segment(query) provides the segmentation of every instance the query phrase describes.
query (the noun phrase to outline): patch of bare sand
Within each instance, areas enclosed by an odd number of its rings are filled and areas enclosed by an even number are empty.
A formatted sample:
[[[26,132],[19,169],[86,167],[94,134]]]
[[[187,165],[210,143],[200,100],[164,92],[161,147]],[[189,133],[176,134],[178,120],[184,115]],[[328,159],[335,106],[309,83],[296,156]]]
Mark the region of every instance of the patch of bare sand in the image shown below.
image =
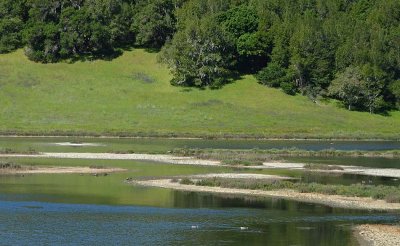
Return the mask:
[[[172,164],[195,165],[212,166],[216,166],[222,164],[218,161],[206,160],[202,160],[191,157],[179,157],[170,155],[152,154],[126,154],[104,153],[52,153],[43,153],[31,155],[15,154],[6,154],[0,155],[0,157],[18,157],[22,158],[26,157],[33,158],[53,158],[76,159],[92,159],[115,160],[139,160],[159,162]]]
[[[315,172],[320,172],[336,174],[341,174],[345,173],[352,174],[358,174],[372,176],[390,177],[395,178],[400,178],[400,169],[390,168],[373,168],[354,166],[348,166],[338,165],[344,170],[320,170],[303,168],[307,164],[301,163],[269,162],[266,162],[259,166],[239,166],[223,165],[220,161],[199,159],[192,157],[183,157],[170,155],[154,154],[127,154],[105,153],[41,153],[39,154],[1,154],[0,157],[18,157],[41,158],[54,158],[77,159],[92,159],[115,160],[136,160],[151,161],[172,164],[189,165],[212,166],[222,166],[235,168],[260,169],[280,169],[301,170],[305,170]]]
[[[361,246],[371,246],[369,245],[378,246],[400,246],[400,226],[380,225],[364,224],[366,225],[362,225],[356,226],[354,232],[357,239]]]
[[[345,173],[350,174],[355,174],[371,176],[388,177],[396,178],[400,178],[400,169],[390,168],[373,168],[357,166],[333,165],[330,166],[336,166],[342,168],[342,170],[327,170],[309,169],[305,168],[305,164],[301,163],[283,163],[269,162],[267,163],[263,163],[262,168],[279,169],[301,170],[305,170],[315,172],[333,173],[338,174],[336,173],[343,174]]]
[[[201,192],[216,193],[229,194],[242,195],[261,196],[285,199],[327,205],[327,206],[354,209],[384,210],[400,210],[400,203],[388,203],[382,200],[375,200],[371,198],[348,197],[335,195],[328,195],[312,193],[302,193],[291,190],[280,190],[272,191],[256,190],[240,189],[204,186],[188,185],[184,185],[177,182],[174,182],[170,179],[161,179],[157,180],[137,180],[131,181],[131,183],[140,185],[179,190]]]
[[[96,143],[82,143],[66,142],[58,142],[56,143],[51,143],[50,145],[62,146],[73,147],[96,147],[105,146],[104,144]]]

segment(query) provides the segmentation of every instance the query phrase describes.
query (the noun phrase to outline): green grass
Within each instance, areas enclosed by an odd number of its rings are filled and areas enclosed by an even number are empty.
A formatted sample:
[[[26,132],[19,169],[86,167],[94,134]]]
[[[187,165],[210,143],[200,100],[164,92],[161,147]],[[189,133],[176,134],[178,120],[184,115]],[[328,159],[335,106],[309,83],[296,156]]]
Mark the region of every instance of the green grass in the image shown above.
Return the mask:
[[[298,138],[372,138],[400,139],[400,112],[392,112],[389,116],[373,115],[363,112],[350,112],[338,107],[333,103],[314,104],[304,96],[289,96],[276,89],[270,89],[258,84],[252,76],[245,76],[241,79],[218,90],[207,89],[203,90],[174,87],[169,84],[170,76],[167,69],[156,62],[157,53],[148,53],[143,50],[138,49],[126,52],[120,57],[110,62],[100,60],[74,63],[40,64],[28,61],[21,50],[13,53],[0,55],[0,132],[4,134],[85,135],[165,136],[237,137]]]
[[[334,170],[344,170],[344,168],[340,166],[332,165],[311,164],[308,164],[304,165],[304,168],[308,170],[323,170],[327,171]]]
[[[189,179],[184,179],[179,183],[188,185],[193,184],[200,186],[207,186],[229,188],[235,188],[257,190],[265,190],[269,191],[272,190],[289,189],[304,193],[316,193],[328,195],[339,195],[351,197],[370,197],[374,199],[383,199],[391,203],[400,203],[400,192],[399,187],[380,185],[377,186],[371,185],[354,184],[350,185],[337,185],[313,183],[308,183],[284,181],[263,181],[265,180],[237,179],[211,178],[209,179],[204,179],[196,181],[193,181]]]
[[[169,153],[180,156],[188,156],[201,159],[220,160],[228,163],[242,162],[264,162],[274,160],[282,160],[282,158],[299,157],[371,157],[394,158],[400,158],[400,150],[381,150],[377,151],[365,150],[342,150],[328,149],[315,151],[311,150],[306,150],[294,148],[278,149],[250,149],[246,150],[224,149],[210,149],[188,148],[175,148]]]

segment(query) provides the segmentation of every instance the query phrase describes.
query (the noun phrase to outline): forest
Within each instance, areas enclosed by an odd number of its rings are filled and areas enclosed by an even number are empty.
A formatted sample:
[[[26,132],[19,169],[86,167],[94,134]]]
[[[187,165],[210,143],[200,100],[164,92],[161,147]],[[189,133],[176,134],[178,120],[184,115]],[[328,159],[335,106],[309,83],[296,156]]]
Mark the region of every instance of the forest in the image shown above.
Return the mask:
[[[173,77],[171,84],[177,86],[219,88],[245,74],[253,74],[262,85],[279,88],[289,95],[302,94],[314,101],[329,99],[339,100],[348,110],[366,111],[372,113],[381,113],[400,109],[400,0],[289,0],[285,1],[275,0],[1,0],[0,5],[0,53],[7,53],[22,48],[29,59],[41,63],[71,62],[82,59],[113,59],[126,49],[144,48],[158,53],[159,60],[169,68]]]

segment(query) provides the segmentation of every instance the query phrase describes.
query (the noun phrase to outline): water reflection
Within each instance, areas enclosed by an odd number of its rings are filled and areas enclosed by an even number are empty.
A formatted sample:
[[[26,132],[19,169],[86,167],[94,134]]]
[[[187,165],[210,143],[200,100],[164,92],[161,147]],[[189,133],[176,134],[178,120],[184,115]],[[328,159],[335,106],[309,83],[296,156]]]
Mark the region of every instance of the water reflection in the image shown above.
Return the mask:
[[[399,219],[398,215],[332,209],[321,206],[291,202],[286,202],[282,200],[245,199],[220,197],[205,194],[198,197],[195,193],[175,192],[173,194],[177,207],[205,207],[203,208],[162,208],[131,206],[116,206],[68,204],[35,202],[0,201],[0,234],[2,243],[24,245],[34,242],[38,244],[57,244],[74,245],[78,244],[119,245],[218,245],[222,244],[239,245],[356,245],[350,231],[351,224],[376,222],[391,223]],[[241,227],[247,227],[244,231]]]
[[[314,151],[327,149],[346,150],[363,150],[367,151],[376,150],[391,150],[400,149],[400,141],[348,141],[298,140],[294,141],[290,140],[250,140],[242,139],[236,140],[230,139],[226,140],[192,139],[154,139],[150,138],[142,139],[94,138],[73,138],[75,137],[43,138],[39,137],[35,138],[18,138],[0,137],[0,148],[9,148],[22,150],[26,150],[33,147],[36,151],[51,152],[91,152],[126,151],[164,153],[175,148],[224,149],[281,149],[296,148],[306,150],[314,150]]]

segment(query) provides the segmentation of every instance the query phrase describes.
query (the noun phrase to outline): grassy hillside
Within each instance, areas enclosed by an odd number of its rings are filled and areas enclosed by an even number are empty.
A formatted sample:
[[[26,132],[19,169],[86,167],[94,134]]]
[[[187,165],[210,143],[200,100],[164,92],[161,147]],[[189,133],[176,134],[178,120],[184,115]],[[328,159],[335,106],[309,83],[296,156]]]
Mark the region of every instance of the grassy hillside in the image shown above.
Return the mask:
[[[4,134],[94,134],[165,135],[188,136],[217,136],[230,135],[276,137],[312,137],[321,138],[325,137],[368,138],[400,138],[400,112],[395,112],[388,116],[373,115],[363,112],[350,112],[331,104],[316,105],[303,96],[288,96],[276,89],[270,89],[258,84],[252,76],[247,76],[219,90],[203,90],[174,87],[169,84],[170,75],[167,70],[156,62],[156,54],[138,50],[126,52],[120,57],[112,61],[96,61],[78,62],[71,64],[62,63],[54,64],[39,64],[28,61],[21,50],[10,54],[0,55],[0,132]]]

